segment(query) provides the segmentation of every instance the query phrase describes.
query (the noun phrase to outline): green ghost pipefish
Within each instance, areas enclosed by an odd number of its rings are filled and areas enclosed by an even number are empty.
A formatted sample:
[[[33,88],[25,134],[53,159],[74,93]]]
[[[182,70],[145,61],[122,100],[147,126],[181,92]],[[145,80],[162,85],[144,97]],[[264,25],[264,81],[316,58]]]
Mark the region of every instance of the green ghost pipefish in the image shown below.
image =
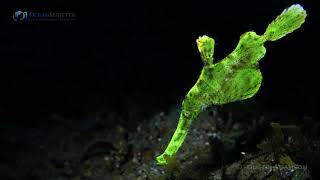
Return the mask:
[[[265,33],[261,36],[252,31],[242,34],[235,50],[226,57],[217,63],[213,63],[213,59],[215,40],[207,36],[199,37],[196,42],[204,65],[199,78],[194,86],[190,90],[183,101],[178,124],[170,142],[164,152],[156,158],[158,165],[167,165],[177,152],[185,139],[191,124],[198,116],[201,111],[206,107],[213,105],[220,105],[250,98],[258,92],[262,81],[262,75],[258,66],[258,61],[265,55],[266,51],[264,44],[267,41],[275,41],[299,28],[304,22],[307,15],[302,6],[295,4],[285,10],[273,21],[268,25]]]

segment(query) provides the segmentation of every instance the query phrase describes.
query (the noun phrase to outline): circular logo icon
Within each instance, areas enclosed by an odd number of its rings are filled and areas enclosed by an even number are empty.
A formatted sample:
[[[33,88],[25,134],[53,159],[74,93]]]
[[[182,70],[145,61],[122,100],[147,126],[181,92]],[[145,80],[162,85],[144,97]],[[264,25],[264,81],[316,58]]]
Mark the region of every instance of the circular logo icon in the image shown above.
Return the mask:
[[[16,11],[13,16],[13,20],[16,21],[20,21],[27,20],[27,12],[17,11]]]

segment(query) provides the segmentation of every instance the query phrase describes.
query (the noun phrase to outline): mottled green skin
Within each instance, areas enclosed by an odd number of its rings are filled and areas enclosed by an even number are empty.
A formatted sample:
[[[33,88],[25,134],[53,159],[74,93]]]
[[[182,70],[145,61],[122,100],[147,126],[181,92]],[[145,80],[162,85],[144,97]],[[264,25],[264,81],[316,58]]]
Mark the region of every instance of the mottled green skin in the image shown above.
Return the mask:
[[[267,41],[274,41],[299,28],[305,19],[306,13],[300,5],[292,5],[273,21],[269,25],[264,35],[260,36],[253,32],[247,32],[241,35],[239,42],[235,50],[226,57],[217,63],[213,63],[213,57],[215,40],[207,36],[203,36],[196,40],[200,54],[204,64],[201,74],[197,82],[190,90],[186,96],[182,104],[182,109],[177,128],[169,144],[164,153],[157,157],[157,164],[162,165],[168,165],[182,144],[187,134],[192,121],[196,119],[200,112],[205,108],[212,105],[219,105],[242,100],[250,98],[258,92],[262,81],[262,75],[258,66],[258,61],[265,55],[266,51],[264,44]]]

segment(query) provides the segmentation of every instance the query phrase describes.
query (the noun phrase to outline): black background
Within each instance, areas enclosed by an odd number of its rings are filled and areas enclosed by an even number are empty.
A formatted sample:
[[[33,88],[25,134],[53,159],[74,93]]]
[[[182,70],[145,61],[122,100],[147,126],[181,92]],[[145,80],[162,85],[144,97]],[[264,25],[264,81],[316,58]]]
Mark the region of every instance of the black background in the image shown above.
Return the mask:
[[[85,116],[102,108],[126,118],[134,111],[136,115],[132,122],[149,116],[156,112],[166,111],[170,106],[180,104],[184,96],[197,79],[202,67],[202,62],[198,53],[195,41],[198,36],[206,34],[216,39],[215,60],[222,59],[234,49],[241,34],[252,29],[262,35],[268,24],[287,7],[295,3],[303,5],[308,14],[306,21],[300,29],[276,42],[266,43],[267,53],[260,65],[264,80],[261,89],[255,97],[268,111],[293,113],[298,115],[316,117],[317,113],[319,75],[318,74],[320,6],[314,1],[280,1],[276,0],[262,1],[211,1],[177,2],[139,2],[79,1],[19,2],[11,1],[3,6],[7,9],[2,12],[1,41],[0,80],[2,92],[0,94],[1,118],[8,121],[33,123],[48,121],[53,113],[68,117]],[[78,18],[71,22],[14,22],[11,17],[16,10],[27,11],[75,12]]]

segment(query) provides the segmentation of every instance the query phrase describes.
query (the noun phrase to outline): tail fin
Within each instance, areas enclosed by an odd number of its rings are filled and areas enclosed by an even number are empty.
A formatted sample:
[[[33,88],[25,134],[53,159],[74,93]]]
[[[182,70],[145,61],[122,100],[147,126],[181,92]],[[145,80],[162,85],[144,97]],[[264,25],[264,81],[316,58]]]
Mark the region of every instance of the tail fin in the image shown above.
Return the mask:
[[[301,5],[297,4],[294,4],[288,8],[283,11],[278,17],[269,24],[266,31],[263,36],[264,36],[266,40],[271,41],[275,41],[281,38],[299,28],[304,22],[307,15],[306,12]]]

